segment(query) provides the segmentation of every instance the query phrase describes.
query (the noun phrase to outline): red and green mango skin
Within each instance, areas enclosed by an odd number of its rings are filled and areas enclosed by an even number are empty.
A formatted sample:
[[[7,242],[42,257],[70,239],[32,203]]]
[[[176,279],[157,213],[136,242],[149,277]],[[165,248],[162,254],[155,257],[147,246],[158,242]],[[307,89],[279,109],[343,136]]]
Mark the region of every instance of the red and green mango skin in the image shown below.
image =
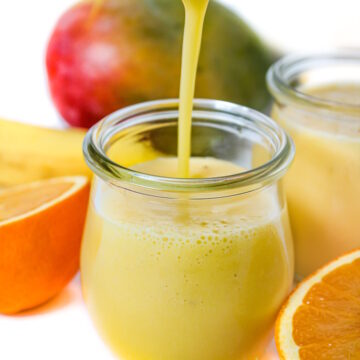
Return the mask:
[[[149,100],[178,97],[184,17],[184,10],[181,0],[104,0],[97,8],[92,1],[81,2],[69,9],[59,20],[52,34],[47,48],[46,63],[50,91],[54,102],[62,117],[72,126],[89,127],[108,114],[125,106]],[[196,97],[231,101],[262,110],[270,100],[265,87],[265,73],[274,59],[274,54],[262,44],[256,35],[239,17],[219,3],[211,0],[205,22],[202,48],[199,63],[196,91]]]

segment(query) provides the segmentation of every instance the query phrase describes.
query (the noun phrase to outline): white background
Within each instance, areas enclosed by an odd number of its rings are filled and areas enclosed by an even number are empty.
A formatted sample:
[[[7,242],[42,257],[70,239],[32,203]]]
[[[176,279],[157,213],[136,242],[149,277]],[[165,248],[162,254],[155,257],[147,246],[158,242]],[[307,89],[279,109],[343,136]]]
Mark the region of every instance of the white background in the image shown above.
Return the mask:
[[[62,126],[48,96],[44,68],[44,56],[47,40],[56,20],[65,9],[75,1],[71,0],[0,0],[0,117],[54,127]],[[15,317],[0,317],[0,360],[29,360],[98,359],[105,360],[113,358],[96,334],[82,302],[79,281],[77,277],[59,296],[47,305],[33,312]],[[346,47],[360,47],[360,0],[343,0],[339,1],[323,0],[223,0],[241,13],[265,39],[275,47],[284,52],[327,49],[337,46]]]
[[[52,28],[60,14],[74,2],[74,0],[0,0],[0,116],[50,126],[59,126],[59,120],[48,96],[44,72],[44,56],[47,40]],[[360,23],[359,19],[360,7],[360,0],[228,0],[222,0],[240,12],[274,47],[286,52],[301,50],[315,50],[337,46],[360,46]]]

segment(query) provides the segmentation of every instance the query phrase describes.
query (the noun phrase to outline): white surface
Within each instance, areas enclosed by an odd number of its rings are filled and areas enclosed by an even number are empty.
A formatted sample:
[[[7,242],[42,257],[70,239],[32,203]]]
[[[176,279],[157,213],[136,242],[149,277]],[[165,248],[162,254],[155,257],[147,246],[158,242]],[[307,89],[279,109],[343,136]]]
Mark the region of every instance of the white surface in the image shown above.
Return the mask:
[[[63,10],[73,3],[73,0],[0,0],[0,117],[4,117],[49,126],[61,126],[60,122],[48,96],[44,70],[44,55],[47,39],[56,20]],[[50,360],[95,359],[107,360],[114,359],[95,332],[82,301],[79,282],[77,277],[56,299],[36,311],[14,317],[0,316],[0,359],[9,360]],[[254,27],[274,46],[284,51],[303,50],[311,50],[336,46],[360,46],[360,23],[358,19],[360,4],[359,0],[344,0],[340,1],[316,0],[291,1],[285,0],[223,0],[243,14]]]
[[[73,360],[88,359],[111,360],[115,359],[100,339],[95,330],[88,315],[82,299],[80,287],[80,281],[77,276],[61,294],[45,305],[34,310],[15,316],[8,317],[0,315],[0,359],[5,360]]]

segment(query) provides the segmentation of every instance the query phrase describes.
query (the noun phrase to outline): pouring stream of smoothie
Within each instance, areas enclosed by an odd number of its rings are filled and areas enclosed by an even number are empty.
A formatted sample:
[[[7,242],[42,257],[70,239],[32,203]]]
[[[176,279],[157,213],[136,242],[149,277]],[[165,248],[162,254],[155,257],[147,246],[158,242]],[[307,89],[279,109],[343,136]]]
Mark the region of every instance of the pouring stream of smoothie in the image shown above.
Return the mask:
[[[189,177],[189,167],[191,152],[191,133],[192,119],[193,101],[195,89],[196,76],[201,45],[204,20],[209,0],[183,0],[185,8],[185,25],[183,47],[180,92],[179,119],[178,138],[178,176],[184,178]]]

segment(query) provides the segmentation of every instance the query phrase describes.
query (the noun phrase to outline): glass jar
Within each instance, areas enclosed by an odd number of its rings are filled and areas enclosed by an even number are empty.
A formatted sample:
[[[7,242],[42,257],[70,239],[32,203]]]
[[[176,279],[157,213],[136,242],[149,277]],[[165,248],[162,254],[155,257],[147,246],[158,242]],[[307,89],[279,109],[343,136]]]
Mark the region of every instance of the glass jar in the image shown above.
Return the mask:
[[[101,335],[116,354],[126,359],[169,359],[173,360],[196,359],[224,359],[255,358],[264,350],[276,313],[291,287],[293,276],[293,252],[287,212],[280,180],[291,162],[294,151],[291,140],[277,124],[262,114],[234,104],[210,100],[195,100],[193,117],[192,156],[201,159],[213,158],[230,162],[247,170],[222,177],[181,179],[146,174],[133,170],[141,163],[161,158],[176,160],[178,104],[174,99],[140,104],[115,112],[89,131],[84,142],[84,151],[87,163],[95,174],[82,248],[81,269],[84,297],[91,315]]]
[[[325,263],[347,251],[360,247],[360,71],[360,54],[348,53],[336,53],[310,56],[291,56],[278,61],[268,72],[268,86],[275,99],[272,116],[293,138],[296,148],[296,155],[294,164],[285,178],[285,184],[295,247],[295,271],[299,278],[306,276]]]

